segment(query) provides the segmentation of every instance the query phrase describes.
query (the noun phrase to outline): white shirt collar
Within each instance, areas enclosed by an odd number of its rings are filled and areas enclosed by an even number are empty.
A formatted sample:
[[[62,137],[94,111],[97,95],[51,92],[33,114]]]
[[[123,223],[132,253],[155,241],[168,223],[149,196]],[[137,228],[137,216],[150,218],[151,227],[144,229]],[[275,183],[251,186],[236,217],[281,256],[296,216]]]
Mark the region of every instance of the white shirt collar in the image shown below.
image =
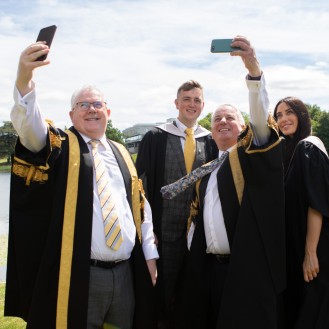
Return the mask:
[[[188,126],[186,126],[177,118],[175,121],[178,129],[183,132],[185,133],[185,131],[187,127]],[[194,131],[197,129],[197,125],[195,125],[192,127]]]
[[[105,134],[100,138],[98,139],[104,147],[105,149],[109,149],[110,147],[107,141]],[[79,132],[79,133],[85,142],[86,143],[88,144],[92,139],[93,141],[93,139]]]

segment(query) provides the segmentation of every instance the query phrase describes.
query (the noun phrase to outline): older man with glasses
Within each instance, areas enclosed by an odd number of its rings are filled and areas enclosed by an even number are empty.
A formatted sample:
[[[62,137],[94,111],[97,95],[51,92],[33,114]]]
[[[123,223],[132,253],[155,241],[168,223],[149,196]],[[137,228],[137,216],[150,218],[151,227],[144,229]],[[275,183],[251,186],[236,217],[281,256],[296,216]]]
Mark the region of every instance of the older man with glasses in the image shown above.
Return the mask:
[[[11,113],[13,124],[19,135],[12,168],[8,260],[5,312],[5,316],[18,316],[27,321],[27,328],[132,328],[134,316],[136,320],[136,328],[147,328],[148,315],[144,315],[143,311],[147,311],[147,303],[152,302],[150,295],[156,282],[156,261],[158,254],[154,240],[151,210],[129,154],[123,146],[107,139],[105,133],[110,113],[103,93],[93,86],[84,86],[72,95],[70,115],[73,125],[68,131],[62,131],[43,119],[38,105],[33,77],[33,70],[49,64],[49,60],[35,61],[39,56],[49,53],[48,45],[39,42],[31,45],[23,51],[20,58],[14,95],[15,104]]]

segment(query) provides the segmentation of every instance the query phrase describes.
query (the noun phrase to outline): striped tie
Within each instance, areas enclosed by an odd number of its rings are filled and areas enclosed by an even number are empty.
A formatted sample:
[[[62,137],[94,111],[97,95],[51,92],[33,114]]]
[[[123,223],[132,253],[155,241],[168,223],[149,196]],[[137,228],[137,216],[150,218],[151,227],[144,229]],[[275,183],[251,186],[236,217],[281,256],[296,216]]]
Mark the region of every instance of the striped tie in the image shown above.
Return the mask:
[[[171,199],[184,191],[206,175],[210,173],[217,168],[220,167],[230,152],[224,151],[220,157],[199,167],[195,169],[190,173],[180,179],[176,181],[171,184],[164,186],[160,189],[161,194],[164,199]]]
[[[104,226],[106,243],[110,248],[114,250],[118,250],[123,240],[120,226],[118,218],[116,211],[115,205],[111,191],[110,186],[109,176],[106,170],[105,164],[98,152],[98,146],[100,142],[96,140],[92,140],[88,143],[90,143],[92,147],[92,153],[94,161],[94,165],[96,178],[97,189],[101,206]]]
[[[185,132],[186,134],[186,138],[184,148],[184,157],[186,168],[186,172],[189,173],[191,172],[193,165],[195,157],[195,148],[196,148],[194,136],[194,132],[193,128],[186,128]]]

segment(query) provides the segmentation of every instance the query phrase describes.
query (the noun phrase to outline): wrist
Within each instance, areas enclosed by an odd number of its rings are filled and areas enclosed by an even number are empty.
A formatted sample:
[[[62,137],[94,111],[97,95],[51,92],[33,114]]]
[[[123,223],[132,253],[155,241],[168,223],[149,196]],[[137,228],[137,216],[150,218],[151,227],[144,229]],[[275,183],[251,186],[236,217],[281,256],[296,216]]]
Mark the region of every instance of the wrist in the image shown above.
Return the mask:
[[[247,76],[247,79],[250,80],[254,80],[258,81],[257,80],[259,81],[261,79],[262,73],[258,74],[253,74],[249,73]]]
[[[308,255],[316,254],[316,248],[317,250],[316,246],[308,245],[306,245],[305,248],[305,254],[310,254]]]

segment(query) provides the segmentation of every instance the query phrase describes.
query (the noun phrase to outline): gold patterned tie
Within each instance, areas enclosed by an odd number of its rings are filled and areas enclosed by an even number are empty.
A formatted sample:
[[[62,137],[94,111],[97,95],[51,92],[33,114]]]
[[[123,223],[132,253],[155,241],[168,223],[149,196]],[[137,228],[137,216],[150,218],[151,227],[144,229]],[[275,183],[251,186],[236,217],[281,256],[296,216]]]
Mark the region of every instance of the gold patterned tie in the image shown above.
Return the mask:
[[[186,134],[186,138],[184,148],[184,156],[186,168],[187,173],[190,173],[192,169],[195,157],[195,148],[196,148],[195,144],[194,133],[194,129],[192,128],[186,128],[185,132]]]
[[[118,218],[110,187],[109,176],[106,170],[105,164],[98,152],[98,146],[100,142],[96,140],[91,140],[90,143],[92,147],[92,153],[94,161],[94,166],[96,178],[97,189],[101,206],[104,226],[106,243],[110,248],[114,250],[118,250],[123,240]]]

